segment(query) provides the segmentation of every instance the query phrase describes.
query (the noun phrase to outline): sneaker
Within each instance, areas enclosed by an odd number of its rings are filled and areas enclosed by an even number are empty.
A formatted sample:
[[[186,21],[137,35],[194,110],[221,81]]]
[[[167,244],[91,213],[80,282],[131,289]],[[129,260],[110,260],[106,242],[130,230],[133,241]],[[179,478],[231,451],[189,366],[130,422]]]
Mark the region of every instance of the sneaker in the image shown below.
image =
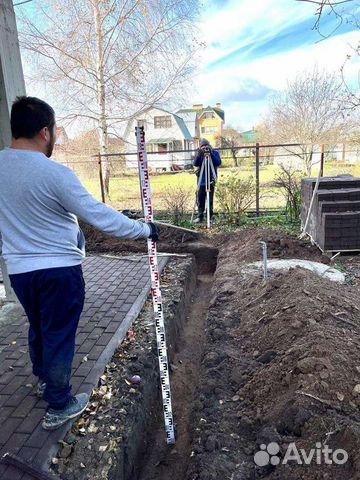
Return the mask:
[[[203,223],[204,219],[203,217],[198,217],[194,220],[194,224],[196,224]]]
[[[37,385],[36,394],[38,398],[42,398],[46,387],[46,383],[40,379],[39,380]]]
[[[69,420],[74,418],[81,414],[87,407],[89,402],[89,395],[85,393],[81,393],[70,398],[65,407],[61,410],[56,410],[49,408],[45,415],[42,426],[45,430],[54,430],[58,428],[64,424]]]

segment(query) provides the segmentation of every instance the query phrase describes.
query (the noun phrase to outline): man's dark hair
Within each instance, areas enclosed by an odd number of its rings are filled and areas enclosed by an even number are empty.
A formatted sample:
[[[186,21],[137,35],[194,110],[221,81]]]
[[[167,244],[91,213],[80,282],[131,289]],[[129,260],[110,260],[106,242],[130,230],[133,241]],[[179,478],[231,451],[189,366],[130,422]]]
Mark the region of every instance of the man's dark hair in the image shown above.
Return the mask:
[[[33,139],[44,127],[48,127],[51,131],[55,124],[55,113],[52,107],[45,102],[37,98],[33,97],[21,96],[16,99],[12,106],[11,115],[11,127],[12,137],[16,139],[22,138]]]

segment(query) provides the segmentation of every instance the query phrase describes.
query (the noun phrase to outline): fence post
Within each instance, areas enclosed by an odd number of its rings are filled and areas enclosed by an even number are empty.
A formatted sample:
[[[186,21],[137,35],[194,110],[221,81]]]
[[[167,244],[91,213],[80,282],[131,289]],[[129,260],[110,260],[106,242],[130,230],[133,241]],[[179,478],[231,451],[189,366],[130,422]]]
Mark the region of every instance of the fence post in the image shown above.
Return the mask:
[[[260,150],[259,143],[256,143],[256,216],[259,217],[260,215],[260,156],[259,154]]]
[[[320,177],[323,177],[324,175],[324,162],[325,148],[325,144],[322,144],[321,154],[320,171]]]
[[[103,179],[102,166],[102,158],[100,152],[98,155],[98,156],[99,178],[101,191],[102,202],[105,203],[105,196]]]

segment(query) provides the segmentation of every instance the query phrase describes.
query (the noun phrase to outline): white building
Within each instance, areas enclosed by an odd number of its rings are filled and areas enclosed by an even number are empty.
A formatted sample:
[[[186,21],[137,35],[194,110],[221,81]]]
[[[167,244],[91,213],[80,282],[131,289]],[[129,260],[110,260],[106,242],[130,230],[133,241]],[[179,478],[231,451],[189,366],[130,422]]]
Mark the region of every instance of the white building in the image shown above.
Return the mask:
[[[191,150],[194,148],[193,139],[183,119],[177,115],[157,107],[152,107],[139,114],[136,119],[129,121],[124,134],[125,147],[126,153],[136,153],[137,151],[135,136],[135,126],[144,126],[148,156],[149,166],[156,171],[172,171],[181,170],[192,163],[192,154],[189,152],[179,152],[179,150]],[[127,168],[137,168],[137,157],[134,155],[126,155],[126,164]]]
[[[360,154],[358,145],[348,143],[350,144],[325,145],[325,149],[324,162],[335,162],[339,164],[354,164],[359,160]],[[295,168],[293,169],[304,170],[304,162],[301,147],[289,147],[287,150],[284,146],[271,150],[271,154],[274,155],[274,165]],[[322,146],[320,145],[314,145],[314,151],[311,162],[314,167],[319,166],[321,161],[321,152]]]

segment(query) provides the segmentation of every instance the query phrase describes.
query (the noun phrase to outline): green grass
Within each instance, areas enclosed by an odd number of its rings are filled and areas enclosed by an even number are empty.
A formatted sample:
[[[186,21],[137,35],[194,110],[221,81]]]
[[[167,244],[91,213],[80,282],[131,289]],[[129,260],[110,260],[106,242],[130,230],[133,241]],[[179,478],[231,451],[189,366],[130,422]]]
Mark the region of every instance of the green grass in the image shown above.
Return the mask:
[[[195,195],[197,178],[193,172],[181,172],[175,174],[169,173],[159,174],[151,176],[151,187],[153,198],[154,207],[158,210],[163,210],[167,208],[164,202],[164,197],[169,194],[167,190],[180,186],[189,190],[189,199],[187,208],[190,212],[193,206]],[[111,178],[110,183],[110,204],[117,209],[131,209],[138,210],[141,208],[138,176],[135,174],[117,178]],[[279,167],[272,165],[261,167],[260,174],[260,206],[262,209],[279,208],[285,208],[285,199],[280,189],[269,186],[274,180],[276,176],[280,171]],[[360,177],[360,165],[359,161],[356,165],[334,163],[325,163],[325,175],[335,175],[347,173]],[[236,168],[223,168],[219,169],[219,180],[232,172],[237,171],[244,179],[251,176],[255,177],[255,168],[245,166]],[[97,199],[101,199],[99,180],[95,178],[82,180],[85,186]],[[317,171],[314,171],[313,175],[317,176]]]

